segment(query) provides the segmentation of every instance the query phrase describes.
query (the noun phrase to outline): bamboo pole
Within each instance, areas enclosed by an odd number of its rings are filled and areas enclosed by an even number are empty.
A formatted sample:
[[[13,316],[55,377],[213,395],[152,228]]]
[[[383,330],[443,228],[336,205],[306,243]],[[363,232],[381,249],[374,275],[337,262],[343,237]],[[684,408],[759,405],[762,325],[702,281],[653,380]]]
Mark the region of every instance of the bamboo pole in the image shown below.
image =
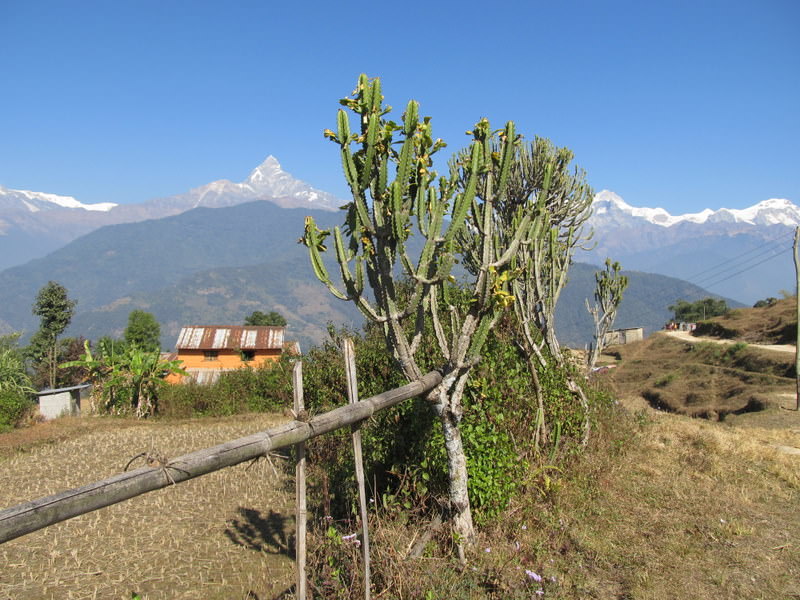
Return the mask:
[[[364,576],[365,600],[370,600],[371,592],[370,559],[367,504],[363,463],[360,423],[351,425],[356,476],[359,492],[359,500],[362,525],[362,549],[364,565]],[[347,385],[348,400],[351,405],[358,404],[358,391],[356,375],[355,352],[352,338],[345,338],[343,347]]]
[[[403,401],[429,392],[441,382],[441,373],[434,371],[404,386],[384,392],[353,405],[343,406],[316,416],[306,422],[295,420],[271,429],[178,457],[168,462],[162,467],[144,467],[47,497],[28,502],[0,511],[0,544],[48,526],[161,488],[267,455],[270,451],[290,446],[371,417],[376,412],[398,404]]]
[[[296,558],[297,578],[295,594],[297,600],[307,600],[306,552],[307,514],[306,497],[306,475],[305,442],[300,442],[295,445],[296,457],[295,475],[296,491]],[[301,418],[305,413],[303,389],[302,361],[298,361],[293,365],[294,411],[295,418]]]

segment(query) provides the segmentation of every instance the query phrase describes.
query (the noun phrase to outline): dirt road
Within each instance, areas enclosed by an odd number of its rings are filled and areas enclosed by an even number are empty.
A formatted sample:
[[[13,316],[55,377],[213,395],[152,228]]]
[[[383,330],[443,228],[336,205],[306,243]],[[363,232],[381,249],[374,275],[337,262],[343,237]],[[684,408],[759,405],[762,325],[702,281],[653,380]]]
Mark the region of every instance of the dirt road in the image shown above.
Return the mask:
[[[683,331],[662,331],[658,332],[691,343],[704,342],[712,342],[722,344],[733,344],[738,342],[738,340],[733,340],[717,338],[693,336],[691,333]],[[791,345],[775,345],[753,344],[748,344],[750,347],[785,353],[795,353],[795,346]]]

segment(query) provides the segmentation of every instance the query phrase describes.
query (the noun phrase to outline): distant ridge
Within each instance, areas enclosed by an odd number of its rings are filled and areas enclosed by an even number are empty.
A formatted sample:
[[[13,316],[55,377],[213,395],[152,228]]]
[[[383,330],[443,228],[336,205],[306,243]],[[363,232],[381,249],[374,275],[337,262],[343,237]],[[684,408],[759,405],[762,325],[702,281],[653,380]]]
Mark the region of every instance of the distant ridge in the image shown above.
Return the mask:
[[[675,216],[660,208],[642,208],[631,206],[615,193],[605,190],[596,195],[589,225],[594,228],[593,250],[577,258],[601,265],[607,256],[619,261],[624,268],[662,274],[686,280],[720,295],[732,298],[751,305],[757,300],[770,296],[778,296],[781,289],[793,289],[795,279],[791,251],[793,229],[800,224],[800,209],[787,199],[769,199],[742,210],[724,208],[714,211],[707,209],[697,213]]]
[[[277,158],[270,155],[252,171],[246,181],[235,183],[225,179],[212,182],[174,196],[153,199],[140,203],[118,205],[112,202],[85,204],[72,197],[48,193],[0,188],[0,270],[22,264],[32,259],[39,258],[73,240],[102,226],[136,222],[173,216],[198,207],[217,208],[236,205],[254,201],[266,201],[285,208],[301,207],[316,210],[332,211],[344,203],[333,195],[315,188],[283,170]]]
[[[278,310],[289,322],[288,338],[299,340],[303,349],[326,338],[326,323],[358,325],[363,321],[352,303],[336,300],[314,276],[305,247],[295,242],[302,233],[305,215],[313,215],[320,227],[328,228],[341,222],[342,213],[304,209],[285,209],[268,202],[254,202],[216,209],[203,207],[158,220],[103,227],[76,240],[48,256],[0,273],[0,334],[24,329],[29,334],[39,325],[30,310],[37,291],[51,278],[65,285],[78,304],[68,335],[84,335],[94,340],[103,335],[121,336],[131,309],[141,309],[154,313],[162,326],[164,348],[172,347],[180,327],[188,323],[238,324],[254,310]],[[708,294],[699,287],[661,276],[630,272],[631,283],[619,314],[619,326],[642,326],[650,330],[661,327],[668,317],[667,306],[679,298],[694,300]],[[595,267],[575,263],[570,272],[570,282],[562,297],[557,315],[559,338],[571,345],[583,346],[591,336],[592,327],[583,299],[592,297]],[[332,251],[325,254],[333,274],[336,270]]]

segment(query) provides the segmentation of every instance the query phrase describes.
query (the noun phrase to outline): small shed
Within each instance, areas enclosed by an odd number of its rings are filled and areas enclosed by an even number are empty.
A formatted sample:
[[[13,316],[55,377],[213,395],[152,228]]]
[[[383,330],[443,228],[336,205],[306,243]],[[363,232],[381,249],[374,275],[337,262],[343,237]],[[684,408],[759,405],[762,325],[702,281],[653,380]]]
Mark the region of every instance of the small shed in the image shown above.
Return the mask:
[[[642,341],[644,338],[644,331],[642,327],[638,327],[636,328],[628,328],[609,331],[605,334],[604,341],[604,346],[618,345],[622,345],[638,341]]]
[[[55,389],[47,389],[37,392],[37,396],[39,407],[39,411],[44,419],[49,420],[64,416],[76,416],[80,415],[80,403],[82,398],[87,398],[90,392],[91,384],[86,383],[79,385]]]

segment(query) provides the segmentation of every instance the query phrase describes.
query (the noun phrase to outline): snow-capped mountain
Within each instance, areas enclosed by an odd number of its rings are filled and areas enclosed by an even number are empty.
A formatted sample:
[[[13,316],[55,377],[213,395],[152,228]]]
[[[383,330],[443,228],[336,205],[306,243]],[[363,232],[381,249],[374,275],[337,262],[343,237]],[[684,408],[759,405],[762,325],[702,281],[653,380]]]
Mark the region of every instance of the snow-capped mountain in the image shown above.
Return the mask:
[[[635,207],[613,192],[604,189],[594,197],[592,216],[588,223],[594,229],[593,248],[588,255],[577,256],[575,260],[586,260],[599,265],[608,257],[620,261],[624,268],[663,274],[683,279],[719,294],[748,303],[770,296],[778,296],[781,289],[793,289],[795,276],[791,255],[793,229],[800,225],[800,209],[787,199],[768,199],[744,209],[708,209],[692,214],[672,215],[662,208]]]
[[[87,204],[82,203],[70,196],[64,196],[48,193],[9,189],[0,186],[0,208],[23,208],[32,213],[60,208],[79,209],[90,211],[97,211],[106,212],[118,205],[110,202],[103,203]]]
[[[606,189],[596,194],[593,203],[593,223],[597,226],[613,223],[620,224],[627,223],[640,225],[642,220],[654,225],[669,227],[682,223],[692,223],[696,224],[713,223],[745,224],[762,226],[781,225],[792,227],[800,225],[800,209],[787,199],[768,199],[746,209],[732,209],[722,208],[715,211],[707,209],[700,212],[673,216],[662,208],[635,207],[628,204],[618,195]]]
[[[268,156],[265,161],[253,170],[245,181],[237,183],[226,180],[215,181],[174,196],[159,198],[136,204],[116,204],[112,202],[86,204],[73,197],[40,192],[0,188],[0,270],[41,257],[71,241],[102,226],[156,219],[174,215],[199,207],[219,208],[255,201],[268,201],[285,208],[303,207],[321,210],[335,210],[344,203],[333,195],[317,189],[285,172],[275,156]]]
[[[334,210],[344,203],[333,195],[314,188],[308,184],[293,177],[281,168],[280,162],[271,154],[266,160],[253,170],[245,181],[238,183],[223,179],[206,184],[179,195],[167,198],[150,201],[150,203],[166,205],[181,205],[186,210],[200,206],[211,207],[229,206],[256,200],[268,200],[286,208],[305,207],[326,210]]]

